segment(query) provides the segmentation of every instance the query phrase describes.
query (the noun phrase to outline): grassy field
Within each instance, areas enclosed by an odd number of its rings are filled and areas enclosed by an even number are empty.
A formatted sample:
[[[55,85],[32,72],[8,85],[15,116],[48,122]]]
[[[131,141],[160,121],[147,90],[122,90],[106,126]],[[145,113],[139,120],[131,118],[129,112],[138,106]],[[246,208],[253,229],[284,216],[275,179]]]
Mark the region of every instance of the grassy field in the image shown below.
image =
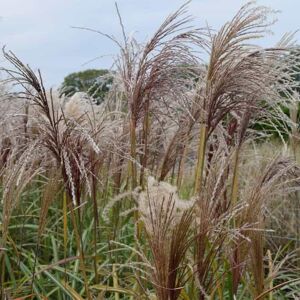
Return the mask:
[[[113,83],[101,105],[93,103],[93,98],[81,93],[59,97],[59,91],[46,91],[40,72],[35,72],[11,52],[4,50],[3,55],[12,68],[3,69],[8,79],[3,83],[1,92],[0,181],[1,200],[0,213],[0,283],[1,299],[149,299],[153,300],[200,299],[300,299],[300,207],[299,202],[300,170],[298,116],[299,97],[295,77],[300,67],[293,35],[285,35],[277,45],[266,48],[256,46],[256,39],[264,37],[272,23],[272,11],[249,3],[219,30],[191,28],[187,5],[170,15],[147,43],[143,44],[126,35],[120,18],[124,38],[121,42],[108,35],[120,49],[112,75]],[[282,108],[288,108],[288,115]]]

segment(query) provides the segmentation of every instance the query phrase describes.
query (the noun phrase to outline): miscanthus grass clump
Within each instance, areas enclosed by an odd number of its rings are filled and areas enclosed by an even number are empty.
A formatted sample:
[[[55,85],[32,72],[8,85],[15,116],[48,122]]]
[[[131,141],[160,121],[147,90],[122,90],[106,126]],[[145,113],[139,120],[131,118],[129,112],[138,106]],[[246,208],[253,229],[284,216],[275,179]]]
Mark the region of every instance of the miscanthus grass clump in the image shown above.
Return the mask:
[[[0,287],[1,299],[156,299],[160,300],[193,299],[294,299],[300,298],[299,261],[300,234],[299,211],[299,192],[300,176],[298,140],[298,83],[295,79],[299,72],[299,53],[292,34],[286,34],[276,45],[265,48],[256,45],[256,40],[266,36],[274,22],[272,10],[249,2],[239,10],[233,18],[217,30],[210,27],[197,28],[188,12],[188,5],[184,5],[168,17],[148,41],[142,44],[127,34],[118,10],[123,39],[119,41],[112,36],[95,31],[111,40],[119,50],[112,74],[113,82],[103,102],[99,106],[85,93],[77,93],[71,97],[61,96],[59,92],[45,89],[40,71],[35,72],[12,52],[3,50],[3,55],[12,67],[3,69],[7,76],[1,87],[0,186],[1,192]]]

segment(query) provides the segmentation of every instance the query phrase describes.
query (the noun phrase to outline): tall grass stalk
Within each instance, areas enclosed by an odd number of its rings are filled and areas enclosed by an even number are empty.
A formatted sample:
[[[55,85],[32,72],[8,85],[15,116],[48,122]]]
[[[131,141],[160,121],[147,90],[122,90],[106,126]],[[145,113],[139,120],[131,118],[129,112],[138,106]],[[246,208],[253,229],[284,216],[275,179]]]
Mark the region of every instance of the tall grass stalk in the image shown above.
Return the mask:
[[[201,124],[200,130],[199,141],[199,145],[197,155],[197,162],[195,172],[194,188],[194,192],[195,194],[200,192],[202,184],[204,168],[205,158],[206,147],[207,129],[206,124]]]

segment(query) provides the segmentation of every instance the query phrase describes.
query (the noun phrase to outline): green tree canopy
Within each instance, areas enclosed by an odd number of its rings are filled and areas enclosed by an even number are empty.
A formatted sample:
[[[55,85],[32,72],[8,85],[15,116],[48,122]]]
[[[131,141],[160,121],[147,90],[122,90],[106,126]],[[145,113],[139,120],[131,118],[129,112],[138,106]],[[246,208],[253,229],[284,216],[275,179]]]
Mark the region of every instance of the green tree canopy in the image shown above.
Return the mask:
[[[90,96],[95,99],[96,103],[101,103],[103,100],[111,85],[113,80],[111,74],[108,70],[104,69],[88,69],[88,70],[72,73],[65,77],[63,83],[61,87],[61,95],[71,96],[78,92],[86,92]]]

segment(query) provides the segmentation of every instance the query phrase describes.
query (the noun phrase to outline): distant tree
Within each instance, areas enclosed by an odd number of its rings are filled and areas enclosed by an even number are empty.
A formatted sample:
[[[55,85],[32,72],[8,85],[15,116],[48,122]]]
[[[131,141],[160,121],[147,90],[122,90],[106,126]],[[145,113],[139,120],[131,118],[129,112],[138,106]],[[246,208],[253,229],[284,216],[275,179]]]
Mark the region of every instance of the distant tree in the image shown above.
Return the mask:
[[[61,95],[71,96],[78,92],[85,92],[94,99],[97,104],[101,103],[109,90],[113,80],[111,74],[108,70],[102,69],[89,69],[84,71],[72,73],[65,77],[63,83],[61,87]]]
[[[293,77],[295,81],[295,86],[294,90],[296,90],[299,94],[300,92],[300,45],[294,49],[294,50],[293,54],[297,57],[295,65],[293,69],[294,73]]]
[[[281,137],[286,139],[289,137],[286,133],[285,128],[289,128],[291,131],[291,127],[289,123],[282,119],[276,118],[275,114],[274,117],[269,120],[266,120],[262,123],[258,122],[253,125],[252,128],[258,131],[263,131],[273,135],[271,136],[275,137],[279,136],[278,132],[274,132],[274,124],[277,128],[277,130],[281,132]],[[296,56],[294,67],[292,68],[293,74],[290,74],[294,84],[289,91],[291,94],[296,93],[300,93],[300,46],[296,46],[290,55]],[[289,118],[291,117],[291,110],[290,112],[291,107],[280,104],[280,108],[285,115]],[[298,122],[300,121],[300,103],[298,103],[298,111],[297,116]],[[283,98],[287,96],[281,92],[281,95]],[[300,129],[300,122],[298,126]]]

